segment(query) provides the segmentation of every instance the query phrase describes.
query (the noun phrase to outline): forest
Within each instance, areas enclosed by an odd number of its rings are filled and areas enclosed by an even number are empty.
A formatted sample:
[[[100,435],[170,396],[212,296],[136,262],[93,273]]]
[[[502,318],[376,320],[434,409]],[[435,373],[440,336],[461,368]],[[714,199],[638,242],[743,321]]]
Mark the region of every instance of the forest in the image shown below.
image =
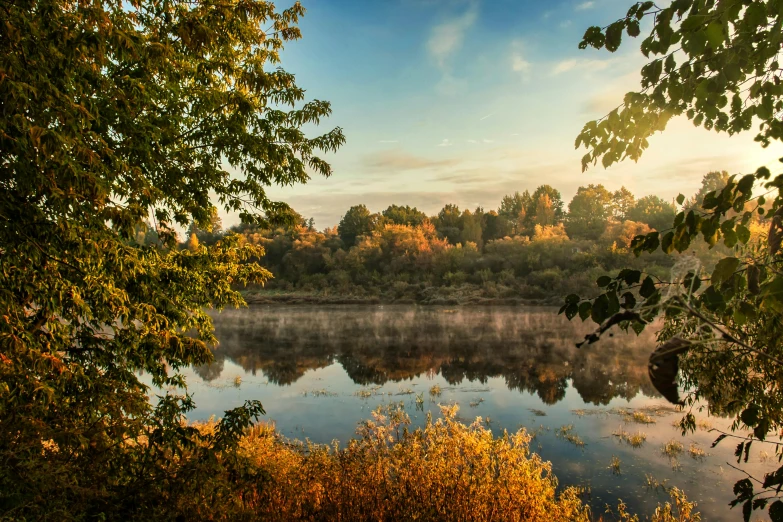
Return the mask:
[[[450,203],[432,216],[409,206],[394,205],[374,214],[362,204],[349,208],[335,227],[318,230],[312,220],[294,213],[291,225],[265,229],[241,224],[223,231],[219,218],[214,217],[204,230],[191,223],[179,248],[197,248],[199,244],[212,245],[228,233],[238,234],[243,241],[264,248],[264,255],[257,260],[274,275],[262,289],[250,287],[244,297],[251,302],[358,301],[407,302],[435,304],[547,302],[558,304],[564,295],[589,291],[599,277],[631,266],[665,279],[675,259],[662,253],[636,258],[630,247],[634,237],[656,230],[669,230],[680,205],[652,195],[636,198],[625,186],[613,192],[598,184],[581,187],[566,207],[558,190],[548,185],[504,196],[496,210],[462,210]],[[681,207],[700,210],[705,194],[725,187],[730,174],[716,171],[705,174],[700,189]],[[695,245],[689,254],[698,256],[708,272],[726,249]],[[155,236],[139,231],[138,242],[155,241]],[[761,231],[761,224],[751,228],[756,236]]]

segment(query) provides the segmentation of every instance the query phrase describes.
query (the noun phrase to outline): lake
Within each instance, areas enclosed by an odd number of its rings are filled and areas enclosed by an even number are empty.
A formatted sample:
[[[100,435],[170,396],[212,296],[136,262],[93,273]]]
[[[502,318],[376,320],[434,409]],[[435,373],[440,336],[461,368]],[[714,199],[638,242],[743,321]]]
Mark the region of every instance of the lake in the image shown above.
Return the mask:
[[[673,424],[683,416],[654,391],[647,374],[647,359],[655,346],[654,333],[607,335],[598,343],[578,349],[574,346],[590,328],[579,321],[569,322],[552,308],[520,307],[441,308],[406,305],[371,305],[363,306],[259,306],[213,314],[219,343],[213,364],[184,371],[198,408],[188,416],[192,420],[208,419],[253,398],[260,400],[279,431],[286,436],[322,443],[351,439],[359,422],[368,418],[374,408],[402,403],[415,425],[423,424],[427,411],[439,417],[438,404],[459,404],[462,420],[484,417],[495,432],[524,428],[536,434],[530,448],[551,462],[560,483],[590,488],[586,498],[597,516],[621,497],[633,511],[649,516],[657,503],[669,499],[663,488],[676,486],[684,490],[707,521],[742,520],[741,510],[728,508],[734,482],[745,475],[735,468],[734,445],[729,440],[711,449],[716,434],[708,429],[729,427],[728,421],[694,409],[699,425],[697,432],[683,437]],[[754,447],[743,469],[757,475],[777,468],[772,450]],[[662,449],[670,442],[668,456]],[[760,512],[753,519],[765,520]]]

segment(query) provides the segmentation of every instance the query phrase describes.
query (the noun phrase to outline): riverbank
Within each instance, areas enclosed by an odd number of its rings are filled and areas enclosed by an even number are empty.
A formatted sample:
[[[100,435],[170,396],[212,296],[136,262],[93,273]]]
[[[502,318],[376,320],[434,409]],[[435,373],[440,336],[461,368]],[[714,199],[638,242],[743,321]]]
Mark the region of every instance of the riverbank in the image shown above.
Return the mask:
[[[292,292],[273,290],[245,290],[241,292],[243,297],[248,304],[309,305],[365,305],[388,304],[412,304],[434,306],[556,306],[562,305],[563,297],[559,296],[551,296],[544,298],[526,298],[517,296],[501,297],[488,297],[483,295],[478,291],[461,289],[439,288],[434,292],[423,292],[411,295],[398,296],[390,293],[375,295],[358,295],[349,293],[303,292],[296,291]]]

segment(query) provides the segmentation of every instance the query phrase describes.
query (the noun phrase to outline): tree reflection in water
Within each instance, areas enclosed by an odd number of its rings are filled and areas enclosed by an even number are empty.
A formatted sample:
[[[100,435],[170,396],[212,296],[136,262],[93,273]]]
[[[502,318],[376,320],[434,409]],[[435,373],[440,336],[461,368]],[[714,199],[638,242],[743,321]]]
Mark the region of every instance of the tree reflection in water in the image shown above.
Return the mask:
[[[658,396],[647,377],[647,361],[654,342],[654,332],[646,331],[639,337],[633,334],[619,334],[578,350],[574,344],[589,330],[588,326],[570,322],[549,307],[490,307],[453,309],[399,305],[325,307],[311,306],[277,307],[258,306],[240,310],[230,310],[214,316],[216,333],[221,345],[215,350],[215,362],[194,369],[204,381],[219,379],[226,357],[252,374],[260,372],[272,383],[280,385],[295,383],[307,371],[339,363],[355,383],[365,385],[409,380],[430,372],[439,373],[451,384],[456,385],[466,380],[484,383],[490,378],[503,377],[509,389],[536,393],[546,404],[553,404],[565,398],[568,381],[586,403],[604,406],[615,397],[630,399],[641,393],[653,397]]]

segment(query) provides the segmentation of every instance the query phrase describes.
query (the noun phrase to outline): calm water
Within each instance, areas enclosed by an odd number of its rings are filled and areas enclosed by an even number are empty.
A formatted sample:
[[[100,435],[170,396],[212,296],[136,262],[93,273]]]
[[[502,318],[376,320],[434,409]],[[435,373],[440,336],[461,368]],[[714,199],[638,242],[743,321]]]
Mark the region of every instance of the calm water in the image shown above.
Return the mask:
[[[621,498],[636,512],[649,514],[657,503],[669,497],[660,489],[650,487],[647,477],[685,490],[689,498],[697,501],[704,520],[741,520],[741,511],[728,508],[733,483],[745,475],[729,466],[736,463],[730,441],[710,449],[716,434],[707,432],[708,427],[725,428],[728,422],[696,411],[697,419],[705,421],[696,433],[683,438],[672,424],[681,417],[652,389],[647,376],[647,359],[655,344],[652,331],[639,336],[618,334],[581,350],[573,346],[588,329],[578,321],[571,324],[550,308],[446,308],[375,305],[368,306],[284,307],[259,306],[214,315],[219,345],[214,363],[185,372],[199,409],[189,415],[192,420],[214,417],[248,399],[261,399],[269,418],[284,435],[325,443],[354,437],[356,425],[380,405],[402,402],[415,424],[422,424],[428,410],[438,417],[438,404],[460,404],[460,416],[468,421],[478,416],[487,417],[493,430],[526,428],[537,433],[530,447],[550,462],[560,483],[590,487],[589,501],[597,515]],[[758,475],[777,466],[755,447],[745,469]],[[635,449],[612,434],[620,430],[645,433],[644,446]],[[683,452],[674,460],[662,453],[662,446],[673,439],[683,445]],[[586,445],[579,447],[562,437],[561,428],[568,425]],[[633,422],[632,412],[648,414],[653,424]],[[691,445],[708,453],[705,458],[693,458],[689,451]],[[609,467],[613,456],[620,459],[620,475]],[[436,384],[443,390],[439,397],[431,397],[428,390]]]

